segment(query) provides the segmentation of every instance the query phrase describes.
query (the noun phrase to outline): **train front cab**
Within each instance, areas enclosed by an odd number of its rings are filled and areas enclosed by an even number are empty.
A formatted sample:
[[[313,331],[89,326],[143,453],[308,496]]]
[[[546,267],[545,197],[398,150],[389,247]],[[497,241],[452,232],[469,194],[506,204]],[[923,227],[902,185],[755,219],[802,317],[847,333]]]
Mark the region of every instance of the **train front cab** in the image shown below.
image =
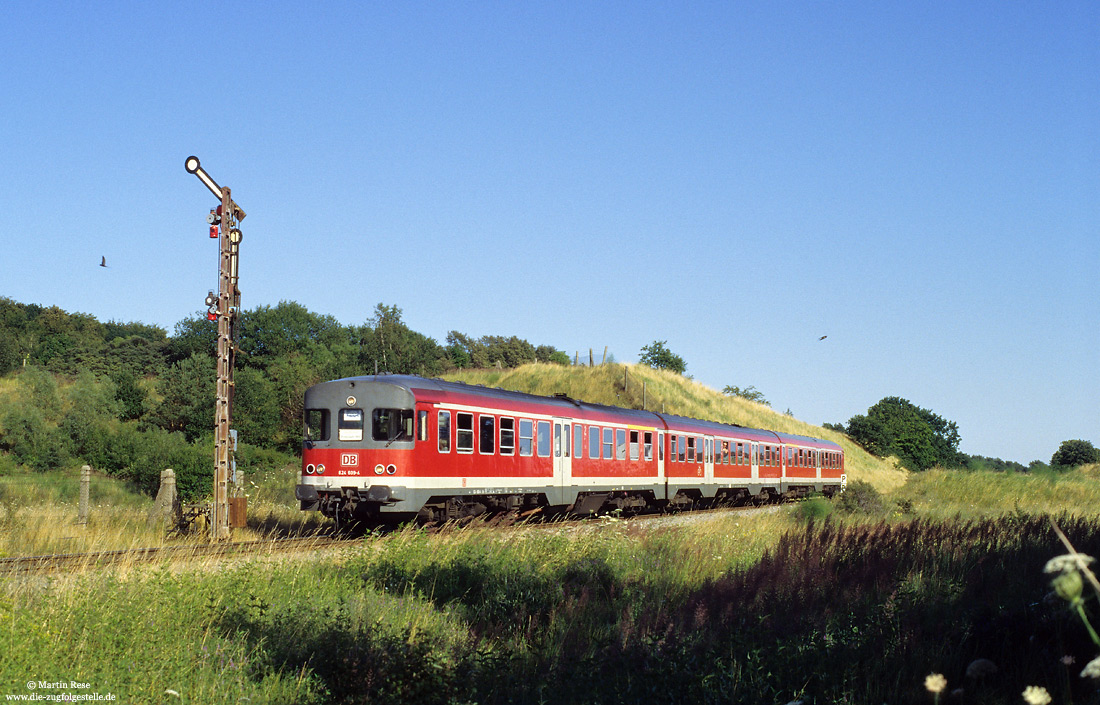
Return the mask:
[[[371,521],[377,521],[382,510],[396,518],[416,516],[406,496],[407,490],[400,481],[410,473],[416,432],[415,398],[410,390],[400,385],[363,378],[349,378],[318,384],[308,390],[305,395],[302,471],[296,493],[302,510],[319,510],[326,516]]]

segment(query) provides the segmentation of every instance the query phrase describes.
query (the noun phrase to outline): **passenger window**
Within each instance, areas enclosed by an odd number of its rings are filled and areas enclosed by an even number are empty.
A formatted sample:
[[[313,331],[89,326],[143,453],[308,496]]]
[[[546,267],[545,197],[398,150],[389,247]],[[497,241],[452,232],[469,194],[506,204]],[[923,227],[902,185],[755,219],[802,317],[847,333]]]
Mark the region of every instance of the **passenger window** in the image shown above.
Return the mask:
[[[538,455],[541,457],[550,457],[550,422],[540,420],[537,427],[538,433]]]
[[[614,458],[614,431],[610,428],[603,428],[603,457],[606,459],[610,459]]]
[[[689,463],[694,463],[696,454],[696,437],[687,437],[686,461]]]
[[[631,430],[629,433],[629,454],[630,460],[638,460],[640,457],[639,436],[640,436],[639,432],[635,430]]]
[[[338,441],[363,441],[364,419],[364,415],[362,409],[341,409],[338,420]]]
[[[659,461],[664,461],[664,433],[658,433],[658,457]]]
[[[326,409],[307,409],[305,413],[305,425],[304,436],[306,441],[325,441],[329,440],[329,411]]]
[[[381,442],[390,442],[400,440],[413,440],[414,434],[413,411],[409,409],[375,408],[372,412],[372,439]],[[362,412],[359,412],[359,434],[361,440],[362,430]]]
[[[473,414],[459,412],[456,416],[457,425],[456,432],[456,448],[459,453],[473,453],[474,442]]]
[[[562,429],[561,424],[555,423],[554,428],[553,442],[554,450],[554,457],[561,458],[562,456]]]
[[[583,454],[583,426],[579,424],[575,424],[573,430],[573,453],[575,458],[581,458]]]
[[[679,442],[678,458],[679,462],[686,462],[686,448],[690,439],[681,435]]]
[[[563,432],[564,457],[570,457],[570,424],[565,424]]]
[[[533,421],[526,419],[519,419],[519,452],[521,456],[531,456],[533,453]]]
[[[645,432],[644,437],[644,459],[647,461],[652,461],[653,457],[653,432]]]
[[[421,410],[418,415],[417,439],[420,441],[426,441],[428,437],[428,411]]]
[[[481,415],[479,418],[479,454],[494,454],[495,450],[495,417],[491,416]]]
[[[438,414],[438,428],[437,432],[438,440],[438,452],[443,453],[450,453],[450,427],[451,415],[449,411],[440,411]]]
[[[616,458],[619,460],[624,460],[627,456],[626,433],[625,429],[616,429]]]
[[[600,459],[600,428],[596,426],[589,426],[589,459]]]
[[[515,422],[513,418],[507,417],[501,417],[499,421],[500,427],[500,432],[499,449],[501,455],[513,455],[515,443]]]
[[[676,462],[677,458],[678,436],[674,435],[670,435],[670,462]]]

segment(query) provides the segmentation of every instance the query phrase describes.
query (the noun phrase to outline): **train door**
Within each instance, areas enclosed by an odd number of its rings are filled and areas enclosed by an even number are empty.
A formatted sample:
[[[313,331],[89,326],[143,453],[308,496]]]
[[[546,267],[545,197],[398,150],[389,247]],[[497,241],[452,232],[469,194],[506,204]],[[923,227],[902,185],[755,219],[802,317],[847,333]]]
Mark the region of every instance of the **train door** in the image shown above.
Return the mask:
[[[755,480],[759,478],[759,443],[751,443],[751,478]]]
[[[571,448],[572,428],[570,419],[555,418],[553,424],[553,446],[554,484],[555,498],[551,499],[551,504],[559,504],[563,502],[563,491],[566,486],[572,483],[571,468]]]
[[[710,436],[706,436],[704,440],[704,478],[707,483],[713,482],[714,476],[714,450],[715,444],[714,437]]]

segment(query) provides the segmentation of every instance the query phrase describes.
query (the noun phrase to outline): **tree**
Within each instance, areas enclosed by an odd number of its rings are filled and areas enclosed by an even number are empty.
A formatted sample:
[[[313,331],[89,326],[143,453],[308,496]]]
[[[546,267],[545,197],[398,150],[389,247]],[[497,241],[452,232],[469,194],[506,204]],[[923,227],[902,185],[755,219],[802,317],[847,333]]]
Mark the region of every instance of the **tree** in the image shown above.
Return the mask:
[[[958,452],[957,448],[960,441],[957,425],[900,397],[888,397],[881,400],[869,409],[866,415],[855,415],[848,421],[847,434],[868,451],[878,456],[897,455],[903,464],[911,470],[925,470],[936,465],[955,467],[965,464],[965,459]]]
[[[763,394],[752,385],[743,389],[737,386],[731,385],[727,385],[723,390],[723,394],[743,398],[753,402],[760,403],[770,407],[770,402],[766,400]],[[788,412],[788,415],[793,415]]]
[[[641,348],[639,362],[656,369],[665,369],[682,375],[686,370],[686,364],[682,358],[669,350],[666,345],[667,341],[655,341],[650,344]]]
[[[1068,440],[1062,442],[1059,448],[1052,457],[1051,466],[1066,468],[1100,462],[1100,451],[1090,441],[1082,440]]]

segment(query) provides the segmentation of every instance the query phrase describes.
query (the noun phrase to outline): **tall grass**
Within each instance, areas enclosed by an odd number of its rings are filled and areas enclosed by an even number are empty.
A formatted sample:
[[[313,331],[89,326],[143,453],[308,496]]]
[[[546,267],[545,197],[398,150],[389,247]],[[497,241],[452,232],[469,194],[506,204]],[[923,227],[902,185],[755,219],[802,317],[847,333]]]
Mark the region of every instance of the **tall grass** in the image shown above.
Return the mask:
[[[941,673],[972,702],[1016,702],[1025,685],[1045,685],[1058,701],[1083,702],[1094,695],[1091,683],[1066,672],[1065,656],[1086,664],[1095,654],[1074,613],[1041,598],[1049,589],[1041,570],[1047,558],[1062,552],[1045,517],[1014,516],[970,522],[922,520],[852,524],[808,522],[779,511],[764,518],[780,540],[762,540],[736,515],[658,530],[615,522],[509,531],[455,530],[432,536],[412,530],[366,539],[361,550],[309,560],[256,560],[230,566],[212,564],[188,570],[136,567],[121,574],[90,572],[63,580],[8,580],[0,594],[0,683],[21,685],[36,674],[85,682],[126,702],[379,703],[547,703],[892,702],[927,702],[921,685],[927,673]],[[1060,521],[1074,544],[1086,554],[1100,552],[1100,521],[1066,517]],[[980,657],[999,667],[997,679],[967,679],[967,666]]]
[[[446,379],[542,395],[552,395],[560,392],[587,402],[642,409],[642,383],[645,382],[645,406],[648,410],[821,438],[839,443],[845,450],[848,477],[870,482],[881,491],[890,491],[904,484],[908,474],[892,459],[885,460],[874,457],[840,433],[812,425],[777,412],[763,404],[725,395],[698,382],[665,370],[658,370],[642,365],[609,364],[592,367],[534,363],[507,370],[461,370],[447,375]]]

